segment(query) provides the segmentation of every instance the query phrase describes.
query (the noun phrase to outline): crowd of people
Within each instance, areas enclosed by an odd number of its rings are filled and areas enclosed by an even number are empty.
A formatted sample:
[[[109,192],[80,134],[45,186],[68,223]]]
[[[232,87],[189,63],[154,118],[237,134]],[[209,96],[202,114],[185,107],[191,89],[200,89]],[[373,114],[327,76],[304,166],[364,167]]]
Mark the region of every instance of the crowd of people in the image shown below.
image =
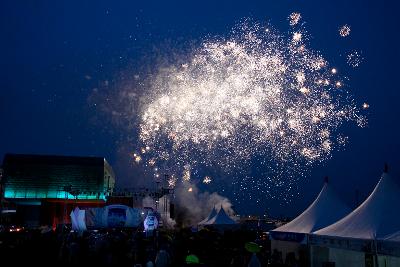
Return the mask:
[[[61,228],[54,230],[47,228],[32,230],[24,230],[17,232],[2,232],[0,238],[0,257],[2,261],[11,262],[16,266],[29,264],[35,266],[119,266],[140,267],[150,266],[165,267],[170,266],[174,267],[187,266],[235,266],[239,267],[250,266],[298,266],[295,259],[285,263],[282,260],[282,256],[276,250],[271,253],[269,240],[265,233],[247,230],[227,230],[222,232],[215,229],[203,229],[199,230],[190,228],[171,230],[158,230],[151,233],[145,232],[141,229],[101,229],[82,232],[76,232]],[[256,243],[259,248],[257,253],[248,251],[245,247],[246,242]]]

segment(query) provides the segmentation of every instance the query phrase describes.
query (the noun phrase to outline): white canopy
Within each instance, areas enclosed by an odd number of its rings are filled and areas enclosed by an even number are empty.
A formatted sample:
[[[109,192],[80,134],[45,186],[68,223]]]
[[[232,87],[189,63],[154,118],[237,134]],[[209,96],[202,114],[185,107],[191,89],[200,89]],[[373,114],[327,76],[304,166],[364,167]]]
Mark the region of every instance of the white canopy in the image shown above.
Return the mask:
[[[85,221],[85,210],[81,210],[77,207],[70,213],[72,228],[75,231],[86,231],[87,229]]]
[[[400,231],[398,231],[385,237],[384,240],[388,241],[399,242],[400,242]]]
[[[290,222],[284,225],[273,230],[279,232],[304,233],[310,233],[314,231],[318,230],[331,224],[344,216],[350,212],[351,210],[336,194],[326,179],[323,187],[319,194],[312,204],[301,214]]]
[[[227,215],[224,209],[221,204],[221,207],[217,214],[214,217],[207,221],[206,225],[223,225],[232,224],[236,224],[236,222],[231,218]]]
[[[380,180],[371,194],[360,206],[348,215],[337,222],[325,228],[315,232],[318,235],[333,236],[364,239],[384,239],[400,230],[400,214],[399,210],[400,206],[400,188],[391,176],[384,172],[382,175]]]
[[[217,215],[217,210],[216,212],[215,206],[214,206],[210,213],[205,219],[198,223],[198,225],[202,225],[207,224],[208,221]]]

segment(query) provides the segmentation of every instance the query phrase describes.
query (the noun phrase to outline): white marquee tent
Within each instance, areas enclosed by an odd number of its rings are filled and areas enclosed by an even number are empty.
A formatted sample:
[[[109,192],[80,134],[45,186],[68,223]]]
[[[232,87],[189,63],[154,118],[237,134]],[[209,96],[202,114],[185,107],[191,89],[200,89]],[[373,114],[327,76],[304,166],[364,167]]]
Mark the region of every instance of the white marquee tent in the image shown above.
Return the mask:
[[[384,240],[389,241],[396,242],[400,242],[400,231],[398,231],[385,237]]]
[[[396,181],[386,172],[384,172],[375,188],[368,198],[356,209],[345,217],[333,224],[320,230],[313,232],[318,235],[339,237],[365,239],[383,239],[388,238],[400,230],[400,188]]]
[[[329,226],[314,232],[309,238],[309,243],[311,247],[312,262],[312,266],[318,266],[323,261],[333,262],[338,266],[366,266],[368,261],[373,261],[375,266],[400,266],[400,246],[395,242],[400,242],[400,188],[396,181],[387,173],[387,167],[370,196],[357,208],[352,212],[343,218]]]
[[[326,178],[323,186],[317,197],[307,209],[297,217],[290,222],[282,226],[270,231],[271,246],[271,250],[277,250],[282,253],[283,259],[284,260],[290,252],[295,254],[296,258],[300,258],[300,255],[305,255],[300,252],[308,249],[303,245],[308,243],[307,237],[312,232],[331,224],[349,213],[351,210],[337,195]]]
[[[214,206],[210,213],[205,219],[198,223],[198,225],[203,225],[207,224],[208,221],[217,215],[217,210],[216,212],[215,206]]]
[[[290,222],[280,227],[273,230],[273,232],[308,233],[313,232],[329,225],[338,220],[350,212],[351,210],[336,194],[326,179],[322,189],[317,197],[311,205],[301,214]]]
[[[236,222],[229,216],[227,214],[221,204],[221,207],[217,214],[206,223],[209,225],[223,225],[236,224]]]
[[[217,213],[215,210],[216,214],[216,215],[211,217],[211,218],[204,223],[202,224],[205,225],[210,225],[215,226],[222,225],[220,226],[227,225],[233,225],[237,223],[229,216],[221,205],[221,207]],[[209,216],[211,216],[213,212],[214,211],[212,211]]]

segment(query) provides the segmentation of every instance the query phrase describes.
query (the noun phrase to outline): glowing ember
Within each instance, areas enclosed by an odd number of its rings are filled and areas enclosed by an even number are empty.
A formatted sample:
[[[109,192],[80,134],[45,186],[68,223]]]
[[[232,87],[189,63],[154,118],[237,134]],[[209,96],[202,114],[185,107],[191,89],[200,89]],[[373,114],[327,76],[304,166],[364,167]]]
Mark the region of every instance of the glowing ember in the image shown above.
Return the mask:
[[[339,29],[339,33],[341,37],[346,37],[350,35],[350,30],[351,32],[350,26],[346,25],[344,25]]]
[[[135,153],[134,157],[134,161],[137,163],[139,163],[142,159],[140,155],[136,155]]]
[[[294,12],[292,13],[291,13],[288,19],[289,19],[289,24],[292,26],[297,25],[301,18],[301,14],[299,13]]]
[[[153,158],[149,160],[148,163],[149,166],[154,166],[155,164],[156,163],[154,158]]]
[[[176,185],[177,180],[175,176],[173,175],[168,179],[167,183],[168,181],[168,185],[170,188],[174,188]]]
[[[362,57],[360,52],[356,51],[351,51],[347,56],[347,62],[350,66],[355,68],[359,66],[362,62],[363,61],[363,57]]]
[[[299,91],[303,93],[304,94],[306,94],[310,92],[310,90],[309,89],[305,87],[301,87]]]
[[[189,181],[191,178],[190,166],[189,165],[185,165],[184,168],[183,175],[182,179],[185,181]]]
[[[301,41],[302,37],[302,34],[298,32],[295,32],[293,35],[293,41],[296,42],[297,42]]]
[[[212,180],[211,177],[207,176],[205,178],[204,176],[203,183],[206,184],[210,184]]]

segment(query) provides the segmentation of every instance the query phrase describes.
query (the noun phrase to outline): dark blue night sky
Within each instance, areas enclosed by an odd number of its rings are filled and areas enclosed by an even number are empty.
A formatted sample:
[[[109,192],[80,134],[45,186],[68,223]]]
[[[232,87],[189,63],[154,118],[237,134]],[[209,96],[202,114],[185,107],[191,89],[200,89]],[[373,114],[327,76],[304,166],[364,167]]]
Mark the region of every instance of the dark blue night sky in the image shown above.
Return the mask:
[[[120,74],[132,70],[140,69],[142,63],[166,46],[200,41],[207,36],[226,35],[237,22],[246,17],[261,21],[267,20],[279,30],[288,31],[287,17],[292,11],[300,12],[306,24],[307,31],[312,35],[311,46],[322,53],[329,61],[348,74],[350,91],[359,103],[369,102],[368,126],[362,129],[351,125],[343,130],[351,140],[344,151],[333,152],[333,158],[310,170],[309,176],[302,180],[299,197],[294,198],[292,204],[270,209],[276,214],[294,215],[303,210],[317,194],[322,184],[322,177],[329,174],[333,185],[350,205],[354,205],[356,188],[360,193],[360,198],[365,198],[378,180],[385,162],[389,164],[391,172],[398,178],[400,173],[398,152],[400,148],[399,129],[399,61],[399,4],[395,1],[291,1],[278,1],[118,1],[42,1],[0,1],[1,54],[0,67],[0,155],[7,153],[25,153],[105,156],[114,167],[121,183],[126,184],[141,173],[134,174],[124,165],[128,163],[121,148],[126,140],[127,134],[113,126],[91,98],[94,89],[106,80],[113,84]],[[345,53],[354,49],[361,50],[364,60],[358,68],[349,68],[345,63]],[[339,38],[337,31],[342,24],[349,24],[352,30],[349,38]],[[240,212],[263,212],[268,202],[244,210],[244,204],[237,205]]]

